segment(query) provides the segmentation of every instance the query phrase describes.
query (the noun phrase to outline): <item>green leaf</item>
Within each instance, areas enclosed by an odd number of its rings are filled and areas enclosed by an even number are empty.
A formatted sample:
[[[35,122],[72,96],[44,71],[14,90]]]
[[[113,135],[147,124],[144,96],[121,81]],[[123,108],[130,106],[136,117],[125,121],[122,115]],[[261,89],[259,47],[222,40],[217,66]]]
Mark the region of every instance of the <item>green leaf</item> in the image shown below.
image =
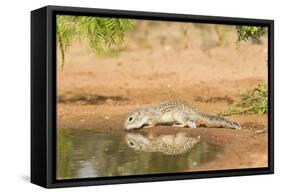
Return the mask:
[[[121,47],[124,41],[124,36],[126,32],[133,29],[134,25],[133,21],[129,19],[110,18],[98,17],[78,16],[59,15],[57,18],[56,29],[57,27],[57,44],[62,56],[62,62],[61,66],[63,67],[65,62],[65,55],[68,47],[72,44],[75,39],[81,40],[86,39],[94,52],[99,55],[108,51],[113,47],[116,46],[119,48]]]

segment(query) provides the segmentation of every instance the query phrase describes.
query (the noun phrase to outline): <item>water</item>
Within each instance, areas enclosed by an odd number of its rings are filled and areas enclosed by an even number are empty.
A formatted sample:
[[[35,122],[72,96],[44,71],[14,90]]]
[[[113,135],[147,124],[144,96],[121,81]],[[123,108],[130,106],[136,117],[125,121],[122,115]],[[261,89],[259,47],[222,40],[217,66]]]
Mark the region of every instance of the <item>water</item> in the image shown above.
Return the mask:
[[[57,179],[65,179],[82,178],[115,176],[145,174],[153,174],[179,172],[185,172],[195,167],[215,159],[216,155],[222,149],[217,145],[211,144],[201,141],[199,137],[189,137],[182,133],[178,133],[166,135],[159,135],[155,137],[139,133],[111,132],[100,132],[80,130],[73,130],[59,129],[58,135],[57,152]]]

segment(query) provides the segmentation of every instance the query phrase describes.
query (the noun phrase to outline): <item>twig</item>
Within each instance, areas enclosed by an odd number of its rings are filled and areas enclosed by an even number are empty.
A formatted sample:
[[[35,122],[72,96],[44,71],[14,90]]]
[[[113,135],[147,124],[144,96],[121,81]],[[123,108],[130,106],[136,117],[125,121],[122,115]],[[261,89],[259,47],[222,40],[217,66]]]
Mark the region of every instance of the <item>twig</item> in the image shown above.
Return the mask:
[[[256,137],[254,136],[260,135],[264,133],[266,133],[266,131],[264,130],[258,130],[256,131],[255,131],[253,135],[250,137]]]

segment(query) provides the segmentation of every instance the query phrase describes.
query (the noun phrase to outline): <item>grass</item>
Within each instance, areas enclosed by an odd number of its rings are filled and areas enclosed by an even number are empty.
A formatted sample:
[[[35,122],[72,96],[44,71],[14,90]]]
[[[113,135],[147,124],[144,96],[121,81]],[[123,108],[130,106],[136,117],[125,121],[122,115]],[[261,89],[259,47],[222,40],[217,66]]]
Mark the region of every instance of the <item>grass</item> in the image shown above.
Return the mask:
[[[254,89],[240,94],[240,100],[230,105],[223,115],[225,116],[239,114],[247,113],[250,114],[256,114],[260,115],[265,114],[268,112],[268,88],[266,84],[267,83],[258,83]]]

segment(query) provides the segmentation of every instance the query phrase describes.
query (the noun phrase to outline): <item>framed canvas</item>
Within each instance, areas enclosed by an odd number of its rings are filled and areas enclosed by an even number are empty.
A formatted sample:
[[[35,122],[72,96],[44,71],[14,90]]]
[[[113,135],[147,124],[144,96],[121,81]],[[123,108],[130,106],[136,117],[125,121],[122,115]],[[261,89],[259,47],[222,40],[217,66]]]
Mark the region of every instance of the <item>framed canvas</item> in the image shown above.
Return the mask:
[[[144,12],[54,6],[47,6],[31,12],[31,182],[47,188],[109,184],[236,176],[246,175],[273,174],[273,140],[273,99],[274,21],[270,20]]]

